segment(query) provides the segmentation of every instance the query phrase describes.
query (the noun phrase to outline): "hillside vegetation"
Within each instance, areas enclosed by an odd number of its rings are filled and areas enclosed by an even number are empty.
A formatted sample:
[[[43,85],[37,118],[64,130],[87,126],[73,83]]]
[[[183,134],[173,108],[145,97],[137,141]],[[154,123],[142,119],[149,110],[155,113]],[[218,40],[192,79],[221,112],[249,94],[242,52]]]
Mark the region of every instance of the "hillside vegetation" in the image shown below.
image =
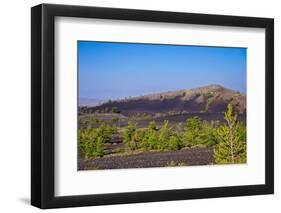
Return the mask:
[[[205,164],[221,164],[246,163],[246,97],[241,94],[217,85],[213,85],[194,89],[155,94],[115,101],[110,101],[95,107],[81,107],[79,114],[79,157],[81,162],[80,169],[119,168],[138,167],[173,166],[198,165]],[[125,159],[131,159],[136,165],[129,164],[123,165],[125,156],[136,156]],[[159,155],[153,154],[160,152],[164,154]],[[154,162],[160,157],[159,162]],[[174,152],[179,154],[177,155],[171,154]],[[143,159],[150,159],[149,162]],[[189,156],[193,156],[192,160]]]

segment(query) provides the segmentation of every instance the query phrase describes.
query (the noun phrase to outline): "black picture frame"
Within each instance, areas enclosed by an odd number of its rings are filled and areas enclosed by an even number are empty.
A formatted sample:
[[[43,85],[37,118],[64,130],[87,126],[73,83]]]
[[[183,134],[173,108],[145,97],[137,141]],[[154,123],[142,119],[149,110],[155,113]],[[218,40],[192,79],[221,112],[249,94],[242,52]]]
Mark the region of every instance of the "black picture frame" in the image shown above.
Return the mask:
[[[114,204],[148,202],[176,200],[206,198],[216,198],[220,197],[270,194],[274,193],[274,20],[270,18],[264,18],[233,16],[200,14],[157,11],[106,8],[98,7],[74,6],[46,4],[42,4],[31,8],[31,113],[31,204],[37,207],[45,209],[52,208]],[[110,19],[169,23],[173,23],[246,27],[257,28],[264,28],[266,33],[265,62],[266,107],[265,166],[265,184],[259,185],[231,186],[208,188],[169,190],[103,194],[63,196],[57,197],[54,194],[55,185],[54,154],[55,108],[54,61],[55,57],[54,50],[54,21],[57,16]]]

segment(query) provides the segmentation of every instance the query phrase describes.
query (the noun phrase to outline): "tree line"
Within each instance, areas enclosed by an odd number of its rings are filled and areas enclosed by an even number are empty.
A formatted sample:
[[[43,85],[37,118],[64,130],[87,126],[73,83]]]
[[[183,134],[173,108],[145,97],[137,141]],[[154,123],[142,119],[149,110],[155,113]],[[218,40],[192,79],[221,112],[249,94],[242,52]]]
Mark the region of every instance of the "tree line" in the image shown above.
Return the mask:
[[[187,119],[182,128],[178,130],[171,127],[168,120],[164,121],[161,127],[157,128],[156,121],[151,121],[146,128],[137,128],[136,123],[129,121],[122,134],[123,141],[125,146],[126,152],[132,152],[136,150],[147,151],[173,151],[195,147],[209,147],[213,149],[215,163],[219,164],[236,163],[246,163],[246,126],[237,120],[237,116],[233,111],[232,104],[228,104],[227,110],[224,114],[224,120],[226,121],[219,125],[213,122],[209,122],[202,120],[198,117],[195,117]],[[116,127],[102,123],[98,128],[79,130],[79,148],[84,154],[86,158],[93,157],[100,157],[104,156],[104,144],[110,141],[111,137],[118,132]]]

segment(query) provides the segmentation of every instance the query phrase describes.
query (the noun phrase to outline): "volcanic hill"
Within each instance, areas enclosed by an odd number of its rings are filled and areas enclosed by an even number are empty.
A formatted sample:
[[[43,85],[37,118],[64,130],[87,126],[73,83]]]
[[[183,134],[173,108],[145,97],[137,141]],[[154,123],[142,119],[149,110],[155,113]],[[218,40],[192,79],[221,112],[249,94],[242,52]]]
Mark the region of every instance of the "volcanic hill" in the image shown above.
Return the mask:
[[[210,85],[203,87],[158,93],[151,94],[135,97],[120,99],[121,100],[108,101],[97,106],[92,107],[82,106],[79,107],[79,111],[86,113],[103,112],[103,113],[115,111],[124,115],[133,115],[137,113],[145,113],[150,114],[174,112],[175,113],[215,113],[226,112],[227,104],[231,102],[235,111],[240,114],[246,113],[246,97],[245,95],[233,90],[225,88],[219,85]]]

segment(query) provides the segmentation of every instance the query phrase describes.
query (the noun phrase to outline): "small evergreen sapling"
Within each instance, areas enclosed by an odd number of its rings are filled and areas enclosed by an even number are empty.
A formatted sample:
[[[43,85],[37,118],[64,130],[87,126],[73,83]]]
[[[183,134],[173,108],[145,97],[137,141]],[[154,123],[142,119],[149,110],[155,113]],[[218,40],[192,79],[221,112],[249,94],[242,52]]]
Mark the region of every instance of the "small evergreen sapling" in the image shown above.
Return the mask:
[[[214,149],[214,154],[216,164],[239,163],[246,163],[246,127],[237,121],[237,114],[233,114],[233,110],[231,102],[229,103],[227,111],[224,117],[226,123],[220,126],[217,130],[218,141],[218,145]]]
[[[135,124],[132,122],[128,122],[128,125],[125,130],[123,138],[124,138],[124,141],[127,146],[131,151],[137,149],[137,143],[135,139],[135,134],[137,129]]]

